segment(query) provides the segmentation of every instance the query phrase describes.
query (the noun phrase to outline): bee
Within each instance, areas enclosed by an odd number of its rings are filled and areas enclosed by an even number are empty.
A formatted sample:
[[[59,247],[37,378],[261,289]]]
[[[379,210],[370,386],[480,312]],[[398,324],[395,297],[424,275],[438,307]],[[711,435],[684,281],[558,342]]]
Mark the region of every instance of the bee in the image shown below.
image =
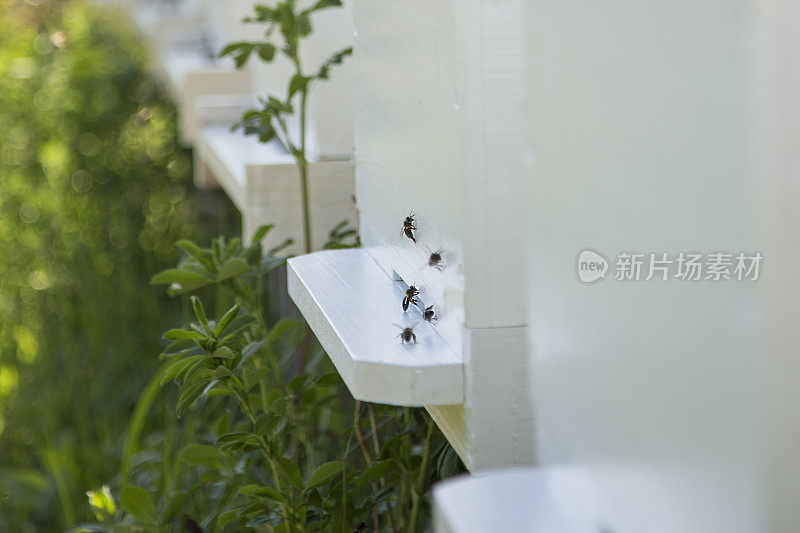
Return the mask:
[[[436,251],[432,252],[429,258],[427,263],[429,267],[434,268],[440,271],[442,271],[445,265],[442,255],[443,251],[441,248]]]
[[[434,309],[434,305],[432,305],[428,307],[423,311],[423,316],[424,320],[430,323],[435,323],[437,319]]]
[[[397,327],[403,330],[398,336],[401,340],[401,344],[412,343],[416,344],[417,340],[414,331],[415,324],[411,326],[402,326],[395,324],[396,328]]]
[[[401,235],[404,235],[416,243],[416,240],[414,232],[417,229],[415,225],[414,212],[411,212],[409,216],[406,217],[403,223]]]
[[[420,302],[416,296],[421,292],[412,284],[405,292],[405,296],[402,303],[403,311],[406,312],[411,304],[417,305],[418,306]]]

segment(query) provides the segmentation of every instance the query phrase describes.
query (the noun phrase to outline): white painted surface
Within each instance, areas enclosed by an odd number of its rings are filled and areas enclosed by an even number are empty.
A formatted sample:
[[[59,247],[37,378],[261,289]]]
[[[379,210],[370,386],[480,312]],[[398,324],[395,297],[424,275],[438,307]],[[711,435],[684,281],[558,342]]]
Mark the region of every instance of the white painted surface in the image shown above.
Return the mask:
[[[546,471],[538,469],[518,469],[493,472],[478,476],[462,476],[437,484],[433,490],[435,529],[437,533],[484,533],[493,531],[515,533],[603,533],[600,525],[590,517],[567,489],[562,481],[563,474],[557,471]]]
[[[249,97],[252,93],[252,76],[249,69],[237,69],[230,58],[217,59],[208,57],[200,45],[171,47],[161,51],[157,57],[162,71],[178,107],[179,117],[179,137],[184,144],[192,144],[199,128],[203,122],[198,112],[199,99],[211,95],[237,95]]]
[[[228,126],[208,126],[201,129],[195,144],[195,172],[201,172],[200,182],[208,182],[207,172],[224,189],[242,214],[243,238],[248,239],[261,224],[275,224],[275,229],[268,234],[264,242],[267,248],[280,244],[287,238],[294,238],[295,244],[286,249],[290,253],[301,253],[304,248],[299,174],[293,157],[276,140],[265,145],[252,136],[245,136],[241,131],[231,132]],[[353,170],[352,161],[313,161],[309,166],[309,189],[312,217],[312,244],[314,249],[320,249],[327,242],[330,230],[344,219],[354,225],[356,220],[353,202]]]
[[[593,505],[615,533],[734,532],[787,532],[800,530],[798,453],[800,382],[797,353],[800,308],[797,304],[800,230],[798,207],[800,79],[797,50],[800,7],[796,2],[758,1],[597,2],[570,0],[532,3],[531,69],[534,191],[529,208],[532,253],[531,314],[534,389],[541,463],[568,467],[575,473],[569,487]],[[765,258],[759,282],[619,282],[609,279],[584,287],[576,277],[576,255],[587,246],[613,257],[620,251],[667,252],[761,251]]]
[[[404,288],[382,269],[364,249],[319,252],[289,259],[288,284],[290,294],[334,363],[354,397],[359,400],[409,406],[438,405],[460,403],[463,399],[463,368],[460,357],[451,350],[438,333],[436,326],[424,321],[413,305],[407,313],[402,311]],[[399,326],[412,327],[417,342],[403,343],[399,337],[402,330]]]
[[[469,467],[474,470],[531,462],[533,455],[530,403],[522,376],[527,375],[525,261],[521,213],[524,202],[524,153],[515,147],[524,145],[523,56],[523,1],[488,2],[477,0],[453,3],[388,0],[356,0],[354,7],[357,28],[354,50],[356,118],[356,192],[364,246],[385,272],[400,276],[407,284],[421,285],[423,302],[440,310],[438,327],[444,340],[464,363],[465,401],[458,405],[429,407],[429,411]],[[425,266],[430,253],[441,248],[447,266],[441,273]],[[402,221],[415,212],[417,245],[402,235]]]

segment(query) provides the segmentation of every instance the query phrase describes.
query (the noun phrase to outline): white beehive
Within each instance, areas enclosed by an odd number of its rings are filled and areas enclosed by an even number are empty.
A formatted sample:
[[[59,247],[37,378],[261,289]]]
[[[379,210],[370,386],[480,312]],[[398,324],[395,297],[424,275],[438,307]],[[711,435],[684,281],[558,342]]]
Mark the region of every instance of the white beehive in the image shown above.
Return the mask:
[[[439,532],[486,532],[486,518],[496,530],[637,533],[709,532],[735,533],[800,531],[798,452],[800,386],[798,276],[800,269],[800,158],[800,63],[797,52],[800,36],[800,5],[795,2],[710,1],[640,2],[571,0],[532,3],[528,20],[529,93],[533,193],[528,204],[531,258],[530,306],[532,350],[531,388],[535,396],[539,467],[511,481],[502,475],[442,485],[435,493]],[[662,280],[615,281],[617,254],[639,252],[762,253],[759,281]],[[577,255],[587,247],[602,253],[611,264],[606,279],[587,285],[578,280]],[[568,516],[589,518],[588,526],[547,528],[547,518],[564,508]],[[518,500],[522,478],[529,499]]]
[[[268,64],[260,63],[257,58],[251,58],[248,68],[253,71],[253,83],[249,95],[207,96],[196,100],[195,109],[202,127],[195,142],[195,183],[202,188],[220,185],[233,200],[242,214],[244,238],[249,238],[257,227],[263,224],[274,224],[275,228],[268,236],[265,245],[278,244],[288,237],[296,242],[288,251],[298,253],[305,249],[303,233],[299,174],[293,158],[276,140],[263,146],[253,137],[245,137],[241,131],[230,132],[230,125],[236,124],[245,110],[258,108],[257,97],[277,96],[282,98],[294,71],[282,54],[276,54],[275,62]],[[316,83],[312,93],[307,121],[307,146],[312,220],[312,249],[320,249],[327,241],[330,230],[342,221],[355,224],[352,148],[352,96],[348,89],[347,59],[345,65],[331,68],[331,80]],[[352,39],[351,10],[347,6],[323,10],[311,17],[315,32],[302,45],[305,73],[314,72],[323,60],[348,45]],[[265,26],[256,24],[240,25],[237,21],[252,14],[253,5],[237,0],[235,17],[227,7],[211,2],[207,7],[212,17],[223,22],[221,34],[227,42],[262,39]],[[298,132],[298,117],[291,117],[288,122],[296,140]],[[318,102],[325,102],[324,113],[320,113]]]
[[[449,4],[387,0],[355,2],[356,35],[354,51],[355,89],[356,195],[364,249],[322,253],[292,259],[289,263],[289,292],[324,345],[356,398],[377,402],[427,407],[469,468],[474,470],[530,462],[533,458],[531,409],[527,395],[525,290],[522,216],[524,175],[524,112],[521,89],[506,91],[522,80],[521,53],[510,46],[520,38],[520,33],[509,35],[505,22],[513,21],[514,12],[500,9],[496,26],[479,32],[480,2],[458,10]],[[433,305],[440,318],[435,325],[427,324],[413,305],[405,314],[402,309],[403,290],[410,285],[420,286],[423,307]],[[401,345],[396,324],[410,325],[416,323],[417,344]],[[413,211],[417,225],[416,244],[402,234],[403,220]],[[441,249],[446,266],[441,272],[426,265],[431,253]]]

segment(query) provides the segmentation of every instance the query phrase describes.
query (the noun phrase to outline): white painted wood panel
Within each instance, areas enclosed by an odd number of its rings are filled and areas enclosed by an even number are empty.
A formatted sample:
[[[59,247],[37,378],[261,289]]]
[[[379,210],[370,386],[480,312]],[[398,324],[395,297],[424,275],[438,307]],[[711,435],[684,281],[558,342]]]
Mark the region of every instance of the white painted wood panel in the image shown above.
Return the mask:
[[[420,288],[423,307],[434,305],[439,316],[436,331],[464,365],[464,402],[442,406],[428,404],[430,412],[470,469],[477,470],[530,462],[533,457],[531,410],[526,380],[527,342],[525,315],[525,265],[517,207],[521,204],[525,152],[504,148],[509,141],[516,143],[525,126],[521,90],[512,84],[525,77],[514,43],[522,47],[522,1],[448,3],[384,0],[355,2],[356,194],[365,249],[388,278]],[[324,338],[333,330],[358,330],[357,324],[332,326],[312,315],[312,329]],[[416,244],[402,234],[403,220],[413,212],[416,225]],[[390,386],[377,391],[373,401],[396,402],[399,393]],[[426,265],[431,253],[440,249],[446,266],[441,272]],[[403,309],[386,305],[384,321],[404,318]],[[355,395],[366,385],[350,374],[345,380]],[[488,65],[508,51],[517,53],[502,65]],[[347,277],[334,263],[328,276]],[[366,294],[359,307],[374,307]],[[319,315],[331,317],[323,303]],[[504,98],[502,106],[486,100]],[[465,293],[475,292],[465,307]],[[305,285],[316,283],[312,272]],[[476,29],[473,18],[483,17]]]
[[[463,399],[463,371],[461,359],[442,339],[435,326],[412,314],[402,312],[403,289],[388,276],[364,249],[319,252],[289,259],[288,284],[290,294],[334,363],[354,397],[360,400],[397,405],[418,406],[460,403]],[[416,338],[415,342],[403,343],[399,336],[402,328],[411,327]]]
[[[182,143],[189,145],[193,143],[199,127],[214,114],[206,108],[204,115],[197,106],[208,107],[209,101],[201,102],[202,97],[217,95],[226,96],[237,95],[249,97],[252,93],[252,76],[249,68],[237,69],[230,58],[215,58],[208,55],[209,50],[205,50],[198,44],[190,46],[169,47],[160,51],[156,58],[161,72],[178,107],[179,123],[179,137]]]
[[[540,458],[544,466],[558,465],[572,470],[571,489],[593,503],[610,532],[779,532],[800,530],[798,458],[800,372],[797,353],[800,308],[797,304],[800,230],[798,140],[800,136],[800,62],[798,58],[800,7],[796,2],[750,1],[598,2],[594,1],[533,2],[531,56],[534,193],[531,204],[533,388],[536,400]],[[619,251],[668,252],[760,251],[765,259],[758,282],[616,282],[610,277],[589,287],[576,278],[576,254],[589,246],[613,261]]]
[[[226,192],[242,214],[243,238],[248,239],[261,224],[275,224],[276,228],[266,236],[264,243],[267,248],[281,243],[288,237],[296,242],[286,250],[291,253],[301,253],[304,248],[300,196],[299,174],[293,157],[276,141],[264,145],[252,136],[244,136],[241,131],[231,132],[227,126],[208,126],[201,129],[195,147],[195,171],[201,173],[200,181],[209,181],[208,172]],[[312,162],[309,166],[309,191],[313,221],[312,230],[312,246],[319,250],[327,241],[330,230],[344,219],[356,225],[356,216],[353,201],[353,166],[350,160]]]

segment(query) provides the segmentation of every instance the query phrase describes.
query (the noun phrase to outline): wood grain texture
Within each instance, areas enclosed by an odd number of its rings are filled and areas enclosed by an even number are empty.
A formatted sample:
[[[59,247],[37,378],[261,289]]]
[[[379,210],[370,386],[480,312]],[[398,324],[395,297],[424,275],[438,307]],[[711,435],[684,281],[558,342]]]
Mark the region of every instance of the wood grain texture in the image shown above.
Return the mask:
[[[415,324],[412,318],[398,313],[404,295],[402,287],[391,280],[369,254],[363,248],[319,252],[289,259],[288,278],[289,293],[334,363],[354,397],[359,400],[398,405],[415,406],[454,404],[463,402],[463,370],[460,357],[449,348],[432,325],[424,322]],[[402,330],[398,325],[414,328],[416,343],[403,344],[399,336]]]

